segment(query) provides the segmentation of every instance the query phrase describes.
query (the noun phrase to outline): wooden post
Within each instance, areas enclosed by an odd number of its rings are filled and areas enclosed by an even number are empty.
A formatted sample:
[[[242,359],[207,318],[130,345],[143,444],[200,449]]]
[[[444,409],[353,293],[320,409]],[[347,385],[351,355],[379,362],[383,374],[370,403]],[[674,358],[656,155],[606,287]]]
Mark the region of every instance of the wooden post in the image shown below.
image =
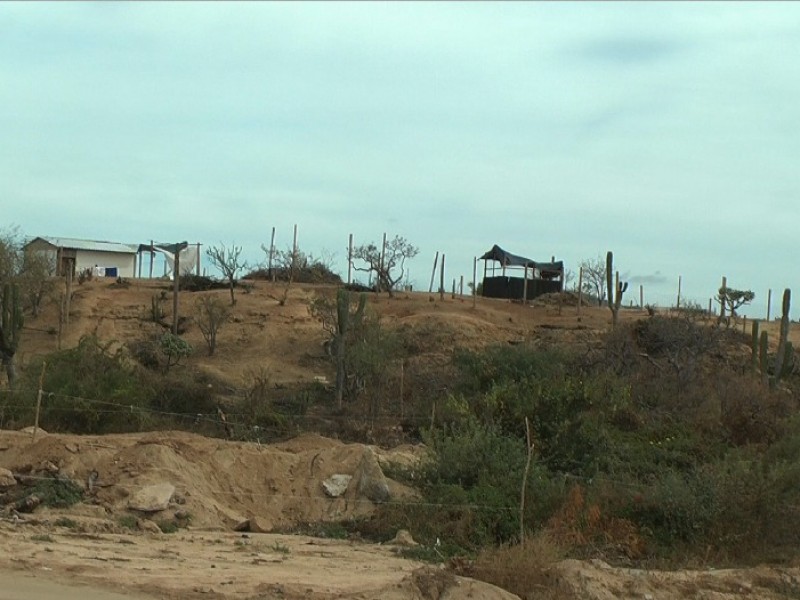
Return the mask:
[[[141,279],[142,275],[142,267],[143,259],[141,251],[137,251],[138,274],[138,278]]]
[[[197,242],[196,247],[197,251],[196,262],[196,275],[199,277],[201,274],[201,256],[200,252],[201,244]]]
[[[348,267],[347,282],[349,286],[352,282],[352,265],[353,243],[353,233],[349,234],[348,251]]]
[[[43,392],[43,382],[45,373],[46,365],[46,361],[44,361],[42,365],[42,369],[39,382],[39,387],[38,391],[34,425],[32,433],[32,442],[35,441],[36,435],[38,428],[40,412],[41,403]]]
[[[293,236],[292,255],[291,264],[290,281],[293,281],[295,276],[295,271],[297,260],[297,253],[298,247],[297,242],[298,232],[298,228],[297,224],[294,225]]]
[[[681,296],[681,292],[682,276],[679,275],[678,281],[678,285],[677,300],[676,308],[680,308]]]
[[[150,251],[150,257],[149,274],[149,278],[152,279],[153,278],[154,260],[155,253],[154,248],[154,242],[151,238]]]
[[[436,251],[435,259],[434,261],[431,278],[430,282],[429,293],[432,293],[438,261],[439,253],[440,252]]]
[[[770,320],[771,312],[771,303],[772,291],[770,288],[768,291],[767,305],[767,309],[766,318],[767,324]]]
[[[276,229],[274,225],[272,228],[270,245],[269,249],[268,260],[268,276],[273,283],[276,281],[276,277],[273,266],[273,262],[275,246],[275,235]]]
[[[477,284],[476,280],[477,272],[477,257],[474,257],[473,266],[473,308],[477,307],[476,306],[477,294]]]
[[[527,482],[533,454],[534,446],[531,437],[530,427],[528,417],[525,417],[527,452],[527,456],[526,465],[524,470],[521,493],[519,517],[520,525],[520,543],[524,545],[525,538],[524,519],[524,514]]]
[[[443,252],[442,259],[440,265],[440,300],[444,300],[444,287],[445,265],[445,255]]]
[[[582,289],[583,269],[581,266],[579,269],[578,292],[577,315],[580,319],[581,314],[582,298]]]
[[[64,293],[62,293],[60,298],[59,309],[59,320],[57,334],[57,349],[61,351],[62,343],[62,335],[64,324],[64,317],[66,297]]]
[[[713,299],[709,298],[708,305],[708,314],[711,315],[712,313],[712,300]]]
[[[459,296],[463,296],[463,286],[464,276],[462,275],[460,276],[459,289]]]
[[[640,303],[640,309],[644,309],[644,303],[643,286],[641,283],[639,287]]]
[[[456,290],[456,279],[454,278],[452,282],[452,286],[451,299],[455,300]]]
[[[725,308],[724,296],[727,289],[727,280],[725,276],[723,276],[722,279],[721,294],[722,296],[720,304],[721,305],[720,310],[720,320],[724,319],[726,311]]]
[[[747,318],[745,314],[743,317],[742,325],[743,329],[742,330],[743,334],[746,334],[746,330]]]
[[[523,303],[526,304],[527,302],[527,296],[528,274],[528,267],[527,262],[524,267],[524,271],[523,292]]]
[[[70,309],[72,290],[72,279],[73,275],[72,262],[68,266],[66,277],[66,288],[64,321],[66,326],[69,326],[69,321]]]
[[[180,245],[176,243],[174,247],[175,251],[174,258],[173,287],[173,316],[172,331],[173,335],[178,335],[178,308],[179,304],[178,300],[179,292]]]

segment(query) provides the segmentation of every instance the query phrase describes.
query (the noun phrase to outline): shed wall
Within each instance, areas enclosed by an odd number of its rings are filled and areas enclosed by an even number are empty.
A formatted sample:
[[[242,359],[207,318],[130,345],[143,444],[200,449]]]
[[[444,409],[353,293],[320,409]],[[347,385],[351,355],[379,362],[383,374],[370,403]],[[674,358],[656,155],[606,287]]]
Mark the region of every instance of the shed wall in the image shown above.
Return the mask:
[[[135,254],[81,250],[79,249],[76,254],[76,271],[79,272],[88,269],[92,269],[95,265],[105,268],[117,267],[117,275],[121,277],[131,278],[135,276]]]

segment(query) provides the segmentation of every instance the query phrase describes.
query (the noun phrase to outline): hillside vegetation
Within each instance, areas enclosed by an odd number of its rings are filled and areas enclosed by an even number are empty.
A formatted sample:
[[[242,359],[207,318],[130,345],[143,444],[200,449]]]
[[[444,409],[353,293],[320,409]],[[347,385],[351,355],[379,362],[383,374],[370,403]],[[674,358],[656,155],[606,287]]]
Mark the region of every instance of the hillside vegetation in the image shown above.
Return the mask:
[[[752,368],[750,339],[738,324],[720,328],[692,310],[667,314],[623,309],[615,329],[608,308],[583,308],[581,318],[565,298],[545,298],[530,306],[490,300],[408,293],[391,298],[368,294],[363,315],[356,317],[357,294],[348,299],[354,322],[344,336],[342,405],[336,402],[337,352],[330,321],[336,311],[336,287],[293,284],[284,300],[285,284],[255,281],[237,289],[236,302],[221,324],[214,353],[210,355],[199,324],[198,298],[208,294],[227,299],[224,288],[180,294],[181,334],[170,336],[171,298],[167,282],[133,281],[125,285],[94,280],[76,288],[69,321],[58,341],[56,308],[46,305],[37,318],[28,319],[20,349],[20,385],[0,395],[0,427],[15,428],[32,425],[43,372],[40,425],[49,431],[92,434],[174,429],[243,441],[276,442],[306,432],[387,446],[423,440],[429,451],[422,461],[391,468],[390,476],[419,490],[423,502],[381,504],[375,513],[340,524],[347,531],[383,541],[404,527],[421,543],[413,555],[434,560],[464,556],[478,559],[458,568],[479,577],[481,566],[504,563],[523,539],[559,556],[600,557],[625,564],[696,565],[790,561],[800,540],[800,422],[793,364],[778,386],[767,386]]]

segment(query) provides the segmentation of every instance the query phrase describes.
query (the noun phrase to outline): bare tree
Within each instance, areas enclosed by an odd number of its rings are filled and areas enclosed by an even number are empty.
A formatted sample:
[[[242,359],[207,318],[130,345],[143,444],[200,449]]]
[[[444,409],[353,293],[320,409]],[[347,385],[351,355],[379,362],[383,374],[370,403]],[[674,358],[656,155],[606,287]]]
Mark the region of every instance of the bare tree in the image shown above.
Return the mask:
[[[387,291],[391,297],[396,286],[403,278],[405,274],[405,261],[416,256],[420,250],[401,236],[396,236],[391,240],[387,241],[382,250],[374,243],[359,246],[353,249],[353,260],[359,260],[366,264],[359,266],[354,265],[354,270],[376,274],[376,291]]]
[[[18,277],[21,292],[34,318],[38,316],[43,300],[55,290],[55,282],[53,278],[56,270],[55,257],[51,254],[39,251],[25,250],[22,255],[21,266]]]
[[[275,251],[273,259],[274,268],[277,270],[278,278],[284,281],[284,290],[282,298],[278,301],[280,306],[284,306],[288,298],[290,288],[305,258],[303,254],[296,248],[290,248],[284,251]],[[262,248],[266,253],[267,251],[262,244]]]
[[[233,245],[228,248],[221,244],[218,246],[212,246],[206,249],[206,255],[212,263],[223,275],[229,285],[232,307],[236,302],[234,291],[237,275],[240,271],[248,267],[247,262],[241,259],[242,247]]]
[[[580,267],[583,273],[582,280],[583,292],[596,298],[599,306],[602,306],[606,296],[606,261],[603,257],[599,256],[597,258],[581,260]]]
[[[227,321],[230,315],[230,308],[224,304],[220,298],[211,294],[204,294],[198,298],[196,304],[198,315],[196,321],[207,344],[209,356],[213,355],[216,349],[217,333]]]

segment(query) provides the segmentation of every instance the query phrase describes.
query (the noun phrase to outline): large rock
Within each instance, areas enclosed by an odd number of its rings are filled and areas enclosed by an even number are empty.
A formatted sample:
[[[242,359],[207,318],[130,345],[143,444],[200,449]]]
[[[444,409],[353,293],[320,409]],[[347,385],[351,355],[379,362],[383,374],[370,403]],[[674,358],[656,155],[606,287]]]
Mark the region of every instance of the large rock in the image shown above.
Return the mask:
[[[254,516],[246,520],[240,522],[234,526],[234,531],[241,532],[264,533],[270,533],[274,527],[272,521],[265,517],[259,516]]]
[[[397,530],[396,536],[388,543],[394,545],[408,547],[413,547],[419,544],[414,540],[409,531],[403,529]]]
[[[377,503],[389,501],[390,493],[387,480],[381,469],[374,451],[370,447],[366,447],[361,460],[356,470],[353,478],[356,482],[356,488],[357,494]]]
[[[161,483],[142,488],[135,493],[129,500],[128,505],[131,509],[143,512],[155,512],[167,509],[169,503],[175,491],[175,487],[169,483]]]
[[[346,491],[353,477],[352,475],[342,474],[335,474],[322,482],[323,489],[327,496],[334,498],[342,496]]]
[[[4,468],[0,468],[0,490],[5,490],[16,485],[17,481],[13,474],[10,470]]]

